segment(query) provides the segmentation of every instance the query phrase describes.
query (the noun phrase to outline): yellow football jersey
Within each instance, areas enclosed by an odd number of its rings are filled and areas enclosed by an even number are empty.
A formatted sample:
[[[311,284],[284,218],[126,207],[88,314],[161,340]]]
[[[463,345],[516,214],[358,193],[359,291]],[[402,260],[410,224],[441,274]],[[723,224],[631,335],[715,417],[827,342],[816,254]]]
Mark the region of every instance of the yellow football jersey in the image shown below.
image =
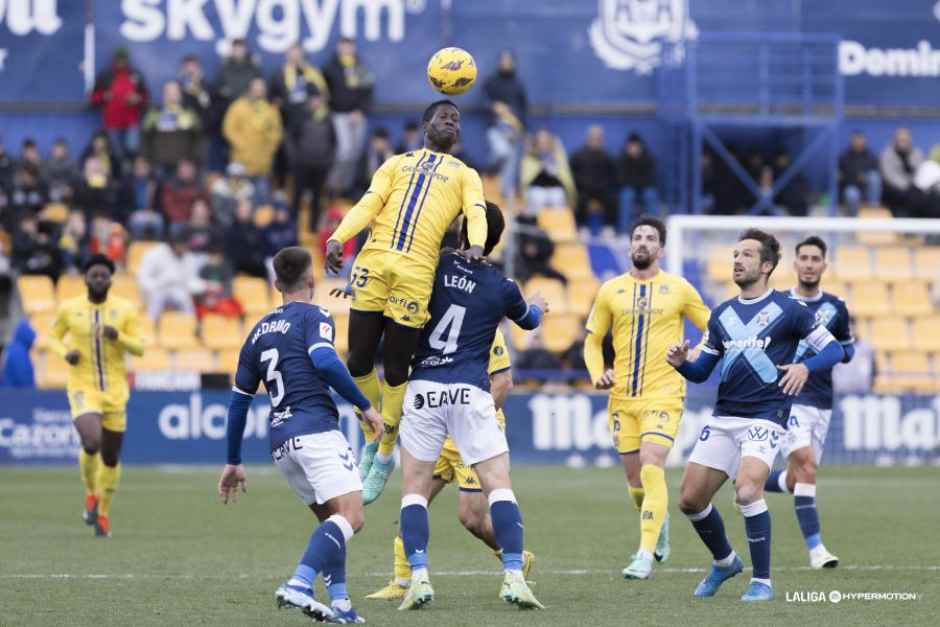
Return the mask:
[[[700,329],[706,329],[710,312],[695,288],[680,276],[660,271],[651,279],[639,280],[627,273],[603,283],[598,293],[587,323],[587,330],[597,338],[603,338],[608,331],[612,331],[615,354],[615,383],[611,394],[612,398],[660,398],[685,396],[685,379],[664,360],[667,348],[683,340],[683,318],[687,318]],[[603,363],[599,364],[588,363],[593,382],[603,375]]]
[[[67,383],[69,389],[87,388],[97,390],[116,403],[128,397],[128,385],[125,361],[125,353],[142,356],[144,344],[136,306],[121,298],[109,296],[103,304],[92,304],[85,295],[64,302],[59,307],[53,327],[50,348],[62,358],[70,351],[77,350],[80,355],[78,364],[69,368]],[[118,332],[118,339],[109,341],[103,336],[104,326],[113,326]]]
[[[431,268],[436,268],[442,240],[448,227],[461,212],[467,217],[470,244],[484,246],[486,237],[485,204],[481,180],[477,172],[452,156],[424,149],[390,157],[374,174],[369,189],[345,217],[330,239],[343,243],[371,224],[371,234],[363,249],[387,251],[407,257]]]

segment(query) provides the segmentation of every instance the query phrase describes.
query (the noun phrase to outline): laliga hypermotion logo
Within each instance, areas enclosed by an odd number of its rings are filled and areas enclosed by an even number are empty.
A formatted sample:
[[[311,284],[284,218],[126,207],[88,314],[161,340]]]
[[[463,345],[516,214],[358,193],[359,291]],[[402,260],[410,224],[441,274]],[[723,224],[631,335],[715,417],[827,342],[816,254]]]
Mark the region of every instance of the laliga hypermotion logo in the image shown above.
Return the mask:
[[[697,28],[688,15],[687,0],[599,0],[599,15],[589,30],[590,39],[595,52],[610,68],[620,70],[633,70],[641,74],[648,74],[659,62],[663,42],[676,43],[697,37]]]

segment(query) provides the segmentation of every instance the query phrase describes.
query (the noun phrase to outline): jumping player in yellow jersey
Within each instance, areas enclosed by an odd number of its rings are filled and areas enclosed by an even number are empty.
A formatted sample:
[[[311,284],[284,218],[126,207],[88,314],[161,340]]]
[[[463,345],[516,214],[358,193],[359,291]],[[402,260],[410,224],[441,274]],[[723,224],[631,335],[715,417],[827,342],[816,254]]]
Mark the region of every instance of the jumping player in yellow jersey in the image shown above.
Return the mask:
[[[609,424],[614,444],[623,461],[630,495],[641,514],[641,543],[632,563],[622,572],[626,579],[646,579],[651,575],[653,558],[662,561],[668,558],[668,490],[664,473],[665,461],[678,433],[685,395],[685,382],[665,360],[666,350],[683,339],[683,319],[687,319],[700,329],[706,329],[710,312],[693,286],[679,276],[662,271],[659,265],[666,239],[666,226],[657,218],[643,217],[633,227],[631,233],[631,251],[632,271],[602,284],[587,324],[588,335],[583,355],[596,389],[612,389],[608,406]],[[612,332],[616,357],[613,369],[604,370],[602,343],[608,331]]]
[[[81,441],[79,464],[86,495],[84,521],[94,526],[97,537],[110,537],[111,531],[109,516],[111,503],[120,477],[119,456],[126,427],[126,408],[129,392],[124,354],[143,355],[143,343],[136,306],[122,299],[108,295],[115,266],[112,261],[103,255],[93,255],[83,268],[88,295],[66,301],[59,307],[52,331],[51,349],[70,364],[67,382],[67,392],[73,419]]]
[[[443,100],[430,104],[423,114],[424,148],[390,158],[375,173],[368,191],[345,217],[327,244],[327,267],[337,273],[341,268],[342,244],[371,225],[371,234],[355,261],[350,281],[353,295],[349,325],[349,347],[348,368],[364,395],[381,410],[386,429],[378,445],[368,445],[359,466],[364,478],[363,499],[367,505],[379,497],[394,466],[393,455],[411,361],[428,316],[427,311],[444,233],[461,212],[465,216],[471,245],[463,254],[473,260],[481,259],[487,233],[482,183],[478,173],[447,153],[460,137],[460,113],[454,102]],[[375,373],[375,355],[384,335],[384,389]]]
[[[444,443],[441,454],[434,469],[434,477],[429,500],[429,505],[446,485],[456,481],[459,490],[458,507],[458,519],[467,530],[486,544],[499,558],[500,550],[495,538],[487,500],[483,495],[479,479],[474,469],[464,464],[452,438],[448,437]],[[510,368],[511,364],[504,336],[498,329],[491,348],[488,371],[493,399],[497,410],[496,417],[501,427],[505,428],[505,416],[502,410],[503,403],[513,385]],[[411,581],[411,568],[405,555],[403,543],[400,536],[396,535],[394,542],[394,578],[382,589],[368,596],[369,599],[398,600],[404,598]],[[534,562],[534,556],[526,550],[523,555],[523,575],[527,577]]]

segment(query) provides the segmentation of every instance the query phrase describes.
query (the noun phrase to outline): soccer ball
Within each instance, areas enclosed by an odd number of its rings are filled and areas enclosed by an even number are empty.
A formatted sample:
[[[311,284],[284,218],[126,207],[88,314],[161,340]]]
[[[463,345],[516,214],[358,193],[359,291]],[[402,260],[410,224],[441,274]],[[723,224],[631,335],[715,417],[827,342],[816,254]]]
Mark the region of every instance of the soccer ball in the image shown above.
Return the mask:
[[[448,47],[440,50],[433,55],[429,61],[427,69],[427,77],[433,88],[442,93],[449,95],[457,95],[468,91],[475,82],[477,75],[477,68],[472,55],[463,49],[455,47]]]

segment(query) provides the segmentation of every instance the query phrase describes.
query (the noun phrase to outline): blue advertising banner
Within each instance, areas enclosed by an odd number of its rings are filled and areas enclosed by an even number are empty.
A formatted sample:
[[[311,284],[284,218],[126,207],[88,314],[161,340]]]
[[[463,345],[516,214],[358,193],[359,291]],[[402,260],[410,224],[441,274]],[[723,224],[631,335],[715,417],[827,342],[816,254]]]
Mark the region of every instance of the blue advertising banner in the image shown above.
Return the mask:
[[[826,444],[824,464],[881,464],[940,463],[940,396],[882,396],[845,396],[836,403]],[[518,394],[511,394],[505,405],[509,443],[514,464],[618,465],[607,428],[606,396],[599,394]],[[225,425],[229,392],[134,392],[128,405],[129,425],[122,458],[128,463],[178,464],[223,464],[225,455]],[[29,394],[0,389],[0,464],[74,464],[80,443],[71,423],[65,392],[36,392]],[[714,393],[706,388],[691,389],[678,440],[668,460],[669,465],[680,466],[689,454],[710,414]],[[261,395],[251,409],[245,433],[244,460],[250,463],[270,463],[267,441],[269,405]],[[351,405],[340,404],[341,428],[356,450],[362,445],[362,438]]]
[[[84,56],[85,3],[80,0],[61,2],[57,0],[0,0],[0,102],[81,101],[84,93],[84,77],[82,64]]]

